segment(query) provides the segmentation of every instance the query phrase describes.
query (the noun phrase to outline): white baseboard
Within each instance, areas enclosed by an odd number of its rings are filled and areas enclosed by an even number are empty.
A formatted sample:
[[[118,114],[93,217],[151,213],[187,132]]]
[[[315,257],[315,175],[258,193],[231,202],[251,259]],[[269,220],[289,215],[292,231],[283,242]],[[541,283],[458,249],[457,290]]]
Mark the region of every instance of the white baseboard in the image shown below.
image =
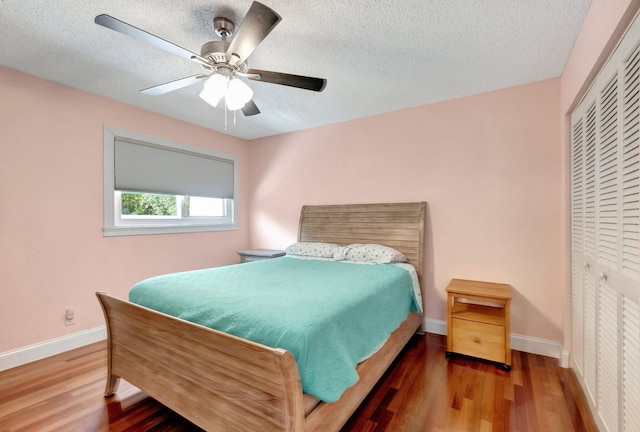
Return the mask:
[[[423,325],[424,330],[429,333],[432,333],[440,335],[447,335],[447,325],[445,321],[431,319],[429,318],[424,318]]]
[[[511,333],[511,348],[516,350],[545,356],[555,358],[561,360],[562,354],[562,346],[559,342]]]
[[[67,351],[106,339],[107,335],[106,330],[106,326],[100,326],[94,328],[35,344],[2,353],[0,353],[0,371],[2,371]]]
[[[100,326],[91,329],[6,352],[0,354],[0,371],[5,370],[70,350],[106,339],[106,326]],[[562,345],[554,341],[515,334],[511,333],[511,345],[512,349],[546,356],[559,359],[560,367],[569,368],[569,352],[562,349]],[[446,321],[424,318],[423,327],[426,332],[442,335],[447,335]]]
[[[562,346],[559,342],[538,338],[511,333],[510,338],[511,349],[536,354],[558,359],[560,367],[566,368],[569,367],[569,353],[563,350]],[[442,335],[447,335],[447,325],[445,321],[431,319],[425,318],[423,322],[423,327],[426,332]]]

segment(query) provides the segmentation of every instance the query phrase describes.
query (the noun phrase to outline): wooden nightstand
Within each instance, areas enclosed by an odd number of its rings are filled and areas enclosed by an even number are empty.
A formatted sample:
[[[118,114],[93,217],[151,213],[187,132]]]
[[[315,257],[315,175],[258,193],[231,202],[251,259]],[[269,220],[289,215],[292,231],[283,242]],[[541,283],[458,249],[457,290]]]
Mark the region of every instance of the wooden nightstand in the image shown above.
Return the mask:
[[[446,289],[448,294],[447,305],[447,323],[448,327],[447,348],[446,355],[459,354],[483,359],[498,363],[508,372],[511,368],[510,327],[510,303],[512,295],[511,285],[467,280],[453,279]]]
[[[240,255],[241,263],[256,261],[284,256],[286,252],[282,250],[264,249],[253,249],[251,250],[237,251],[238,255]]]

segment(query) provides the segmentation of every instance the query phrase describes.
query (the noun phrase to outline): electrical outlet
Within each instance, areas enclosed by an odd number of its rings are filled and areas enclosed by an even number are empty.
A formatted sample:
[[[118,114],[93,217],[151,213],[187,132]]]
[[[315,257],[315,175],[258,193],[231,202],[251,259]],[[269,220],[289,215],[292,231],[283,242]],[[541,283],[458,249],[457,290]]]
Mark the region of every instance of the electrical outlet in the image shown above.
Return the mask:
[[[70,308],[65,311],[65,326],[69,326],[74,324],[75,322],[75,313],[73,308]]]

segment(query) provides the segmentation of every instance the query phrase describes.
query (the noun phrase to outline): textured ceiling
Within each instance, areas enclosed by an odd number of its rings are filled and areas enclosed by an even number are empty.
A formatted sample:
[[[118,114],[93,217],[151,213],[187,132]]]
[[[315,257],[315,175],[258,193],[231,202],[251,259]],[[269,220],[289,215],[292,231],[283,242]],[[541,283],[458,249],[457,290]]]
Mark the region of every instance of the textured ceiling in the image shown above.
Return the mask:
[[[0,0],[0,65],[232,135],[249,139],[343,121],[561,76],[591,0],[330,0],[324,1],[262,0],[283,17],[282,21],[258,47],[247,62],[253,68],[325,78],[329,81],[324,92],[319,93],[266,83],[247,81],[254,91],[254,101],[263,113],[245,118],[239,111],[234,126],[232,113],[225,132],[224,109],[211,107],[199,98],[200,84],[160,96],[143,95],[138,90],[205,71],[202,66],[95,24],[94,16],[105,13],[199,54],[201,44],[219,38],[213,30],[212,19],[220,15],[232,19],[238,27],[251,4],[251,0]]]

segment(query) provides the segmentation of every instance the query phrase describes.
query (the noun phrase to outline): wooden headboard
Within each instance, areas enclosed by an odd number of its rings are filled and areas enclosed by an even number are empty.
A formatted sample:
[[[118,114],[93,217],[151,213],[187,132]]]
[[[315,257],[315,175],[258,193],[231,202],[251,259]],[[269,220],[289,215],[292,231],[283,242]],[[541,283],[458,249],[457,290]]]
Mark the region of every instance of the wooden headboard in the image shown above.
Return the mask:
[[[305,242],[327,242],[345,245],[356,243],[375,243],[395,248],[404,254],[409,262],[415,267],[419,277],[422,282],[424,225],[426,208],[426,202],[412,202],[406,203],[332,205],[307,205],[302,207],[299,226],[298,241]]]

